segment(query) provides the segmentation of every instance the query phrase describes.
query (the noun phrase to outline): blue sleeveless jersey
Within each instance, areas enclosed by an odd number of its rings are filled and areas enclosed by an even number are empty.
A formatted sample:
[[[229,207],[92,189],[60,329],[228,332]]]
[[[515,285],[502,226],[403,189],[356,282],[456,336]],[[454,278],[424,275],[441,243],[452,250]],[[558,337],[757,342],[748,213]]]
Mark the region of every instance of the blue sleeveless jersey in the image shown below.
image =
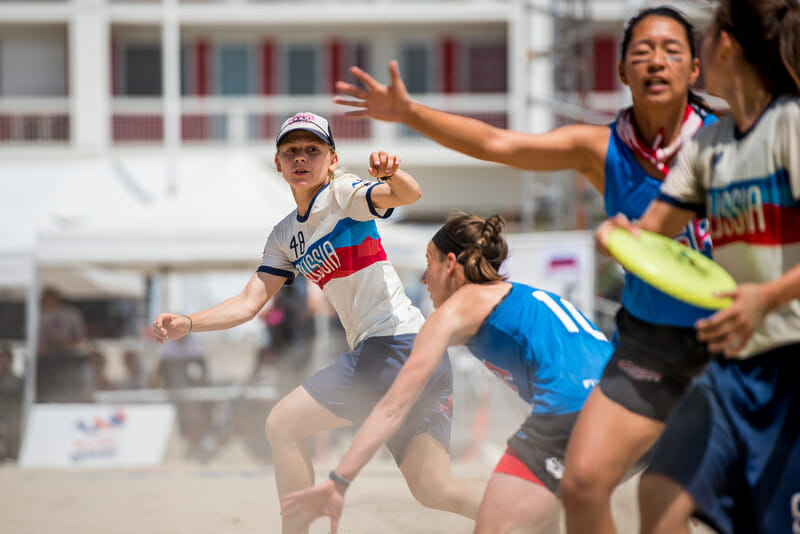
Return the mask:
[[[597,384],[613,348],[602,333],[568,301],[555,294],[513,282],[511,290],[488,316],[478,331],[466,344],[475,356],[519,394],[522,399],[532,405],[532,413],[539,415],[556,415],[576,412],[580,410],[592,388]]]
[[[610,217],[622,212],[629,220],[637,220],[642,216],[651,202],[658,195],[662,182],[650,176],[636,160],[632,152],[616,132],[616,121],[610,125],[611,133],[605,163],[605,176],[604,199],[606,213]],[[621,301],[625,309],[638,319],[656,324],[686,327],[693,327],[696,320],[711,315],[711,311],[686,304],[671,297],[654,288],[632,274],[625,272],[625,283]],[[711,241],[707,219],[696,219],[691,221],[675,239],[680,242],[711,257]],[[716,117],[708,113],[704,119],[704,126],[717,121]]]

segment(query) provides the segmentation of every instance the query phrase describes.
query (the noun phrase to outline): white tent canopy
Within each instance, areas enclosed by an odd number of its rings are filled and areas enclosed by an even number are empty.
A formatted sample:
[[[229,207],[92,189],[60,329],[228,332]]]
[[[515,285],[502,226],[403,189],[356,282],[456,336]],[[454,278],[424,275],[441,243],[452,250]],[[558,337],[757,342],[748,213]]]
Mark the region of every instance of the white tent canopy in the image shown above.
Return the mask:
[[[167,162],[163,155],[133,154],[118,158],[70,158],[0,163],[0,186],[7,201],[0,213],[0,288],[5,292],[24,291],[27,295],[28,364],[26,395],[28,405],[33,398],[34,365],[38,320],[38,294],[42,283],[53,283],[71,297],[91,293],[143,295],[145,273],[195,269],[256,268],[269,229],[294,206],[289,189],[271,168],[271,162],[244,151],[182,152],[174,162]],[[129,284],[131,275],[138,284],[134,290]],[[175,170],[174,176],[166,177],[169,168]]]
[[[248,153],[234,152],[226,157],[194,155],[180,162],[176,194],[163,196],[137,208],[89,220],[82,224],[63,229],[46,229],[38,234],[37,260],[40,267],[59,267],[83,262],[100,266],[132,268],[144,272],[162,272],[166,270],[199,270],[256,267],[266,238],[273,225],[295,207],[289,189],[276,173],[268,170],[266,162]],[[131,166],[132,176],[147,173],[147,161]]]

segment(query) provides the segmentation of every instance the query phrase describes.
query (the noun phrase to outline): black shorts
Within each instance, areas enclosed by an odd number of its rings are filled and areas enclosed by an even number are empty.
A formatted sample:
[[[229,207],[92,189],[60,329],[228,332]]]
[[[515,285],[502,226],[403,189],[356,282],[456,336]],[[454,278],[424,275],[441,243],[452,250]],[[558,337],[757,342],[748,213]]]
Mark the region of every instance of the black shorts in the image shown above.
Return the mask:
[[[655,324],[636,319],[622,307],[615,318],[619,340],[601,378],[599,385],[604,395],[631,411],[655,420],[664,422],[693,379],[704,370],[711,358],[706,344],[697,340],[696,329]]]
[[[567,414],[559,415],[541,415],[531,414],[513,437],[508,440],[509,445],[526,466],[547,489],[560,498],[560,482],[563,475],[564,461],[568,440],[577,419],[579,411]]]

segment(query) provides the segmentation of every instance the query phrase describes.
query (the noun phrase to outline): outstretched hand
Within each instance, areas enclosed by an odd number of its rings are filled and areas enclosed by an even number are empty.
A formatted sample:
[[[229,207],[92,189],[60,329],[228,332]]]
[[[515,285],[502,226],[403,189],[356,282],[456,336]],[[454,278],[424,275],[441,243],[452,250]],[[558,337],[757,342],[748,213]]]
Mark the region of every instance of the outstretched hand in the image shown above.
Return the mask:
[[[191,328],[191,321],[187,316],[171,313],[160,313],[153,324],[153,332],[157,343],[163,344],[164,340],[175,340],[188,334]]]
[[[305,529],[318,517],[327,516],[331,517],[331,534],[336,534],[344,503],[344,496],[336,488],[335,483],[331,480],[325,480],[315,486],[287,494],[281,501],[281,515],[287,518],[302,518]]]
[[[357,67],[351,67],[350,72],[366,89],[343,81],[336,81],[336,91],[357,99],[357,100],[337,96],[334,101],[339,104],[361,109],[344,113],[348,117],[369,117],[375,119],[393,122],[403,122],[405,117],[412,102],[400,75],[397,62],[393,60],[389,65],[391,84],[388,86],[381,84],[365,71]]]

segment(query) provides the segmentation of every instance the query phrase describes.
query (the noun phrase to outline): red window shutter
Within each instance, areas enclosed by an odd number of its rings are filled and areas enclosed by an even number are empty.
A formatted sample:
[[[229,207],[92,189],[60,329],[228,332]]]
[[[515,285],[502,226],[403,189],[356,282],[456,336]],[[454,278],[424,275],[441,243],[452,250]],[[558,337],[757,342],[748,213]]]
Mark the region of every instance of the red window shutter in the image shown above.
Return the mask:
[[[194,69],[194,84],[195,94],[199,96],[207,96],[211,93],[210,88],[210,66],[209,57],[210,47],[207,40],[202,38],[197,40],[195,47],[195,51],[194,58],[195,62]]]
[[[275,94],[276,91],[274,77],[275,62],[274,58],[275,52],[275,46],[272,41],[266,41],[262,42],[261,47],[261,94],[266,95],[270,95]]]
[[[441,75],[442,77],[440,86],[443,93],[448,94],[454,93],[458,90],[457,83],[457,45],[454,39],[448,38],[443,40],[440,47],[441,53]]]
[[[617,89],[618,71],[617,67],[618,63],[616,48],[617,44],[616,39],[609,37],[595,37],[594,42],[594,79],[593,88],[597,91],[611,91]]]

